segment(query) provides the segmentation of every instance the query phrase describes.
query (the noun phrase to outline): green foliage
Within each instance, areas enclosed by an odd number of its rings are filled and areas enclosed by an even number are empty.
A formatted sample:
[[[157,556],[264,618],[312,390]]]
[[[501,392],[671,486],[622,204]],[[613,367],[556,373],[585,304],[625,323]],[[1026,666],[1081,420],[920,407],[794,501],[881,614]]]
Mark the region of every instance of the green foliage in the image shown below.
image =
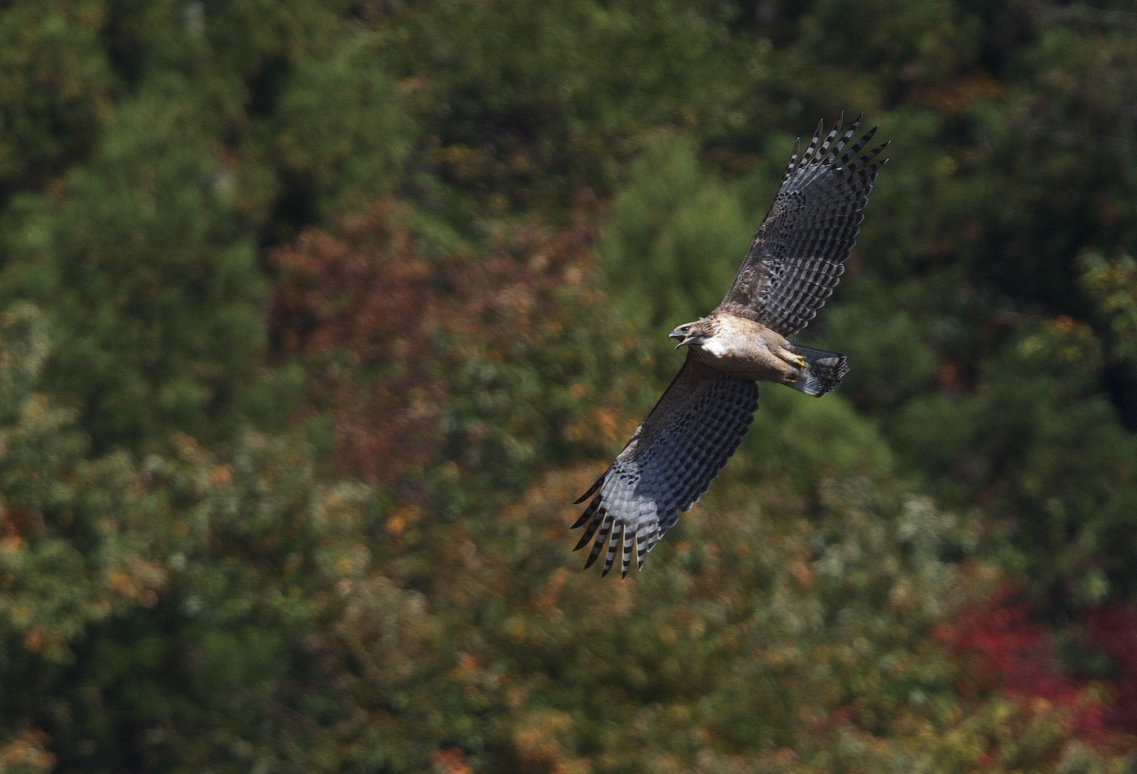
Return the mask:
[[[770,388],[762,390],[760,420],[743,447],[762,475],[782,477],[797,486],[799,492],[807,496],[815,490],[819,479],[842,480],[861,477],[883,479],[896,474],[892,451],[875,426],[854,411],[849,403],[842,399],[824,402],[803,400],[798,393]]]
[[[924,331],[911,313],[887,303],[879,287],[874,287],[871,279],[865,277],[857,302],[838,305],[827,309],[823,323],[831,346],[847,354],[855,366],[847,378],[847,390],[861,406],[884,412],[933,387],[939,363],[937,353],[924,336]]]
[[[692,138],[681,135],[662,135],[650,138],[641,157],[632,166],[629,180],[615,199],[614,210],[603,244],[606,272],[628,308],[643,316],[655,329],[667,329],[697,319],[716,306],[732,280],[748,245],[742,236],[753,227],[734,195],[718,180],[701,167]]]
[[[315,730],[340,716],[331,697],[310,687],[329,677],[319,669],[319,638],[330,621],[351,607],[346,601],[357,580],[384,615],[416,616],[413,600],[364,574],[371,562],[365,541],[382,504],[368,488],[345,482],[318,482],[304,444],[247,435],[220,458],[183,435],[173,439],[167,452],[137,461],[123,452],[93,457],[69,415],[30,390],[44,354],[42,317],[28,306],[8,310],[3,319],[0,379],[5,385],[0,461],[4,536],[0,541],[0,635],[5,643],[0,669],[6,689],[2,702],[6,760],[20,751],[34,763],[52,756],[34,754],[42,728],[50,735],[51,754],[64,766],[118,771],[137,762],[175,772],[205,766],[236,771],[259,765],[310,771],[329,753]],[[408,678],[407,667],[388,661],[393,681]]]
[[[817,0],[809,3],[648,0],[487,2],[53,0],[5,3],[0,16],[0,492],[0,772],[94,771],[673,772],[989,771],[1122,773],[1133,748],[1137,580],[1133,483],[1137,475],[1137,295],[1134,125],[1136,38],[1128,5]],[[852,371],[839,391],[819,401],[771,385],[746,443],[710,493],[658,546],[644,572],[615,585],[575,570],[568,507],[625,441],[680,363],[663,334],[717,305],[778,185],[794,137],[862,108],[892,145],[844,284],[803,338],[849,355]],[[1019,630],[987,596],[1000,583],[1019,590]],[[984,654],[960,649],[960,621],[975,620]],[[1092,640],[1103,609],[1119,622],[1107,643]],[[1066,661],[1030,648],[1053,631]],[[981,668],[1028,663],[1015,682]]]
[[[1110,335],[1107,341],[1109,345],[1109,357],[1114,360],[1129,363],[1137,362],[1137,263],[1128,254],[1108,261],[1097,251],[1086,251],[1077,257],[1080,270],[1079,285],[1095,308],[1099,320],[1104,322]]]
[[[947,0],[913,3],[879,0],[868,3],[849,0],[823,0],[814,4],[800,22],[801,32],[790,57],[794,86],[826,101],[859,105],[880,103],[902,89],[943,83],[959,70],[971,65],[977,52],[983,23]]]
[[[388,77],[377,65],[373,53],[361,44],[340,51],[330,60],[309,60],[299,64],[280,100],[272,142],[285,178],[295,185],[301,179],[325,217],[346,208],[356,211],[392,192],[395,186],[408,145],[406,119]]]
[[[14,206],[18,227],[10,238],[10,261],[3,282],[7,295],[35,298],[51,306],[53,323],[64,343],[50,367],[51,381],[81,411],[86,423],[100,440],[137,442],[168,426],[200,433],[206,418],[231,402],[231,395],[251,376],[254,359],[263,346],[263,329],[259,319],[263,286],[256,269],[254,246],[236,216],[221,147],[195,131],[200,118],[187,82],[175,80],[141,94],[131,105],[121,107],[90,165],[69,175],[58,192],[23,198]]]
[[[0,190],[5,194],[25,185],[42,185],[89,150],[108,119],[111,75],[99,36],[105,21],[105,10],[99,2],[31,2],[9,3],[0,19],[0,160]]]
[[[56,135],[81,145],[24,150],[20,163],[41,173],[88,155],[85,162],[44,186],[14,196],[5,215],[7,260],[0,286],[4,298],[34,298],[51,316],[58,346],[46,372],[55,392],[80,411],[80,421],[100,445],[127,444],[135,448],[173,428],[207,438],[230,432],[243,421],[279,414],[264,408],[287,394],[289,378],[266,377],[257,367],[265,352],[264,283],[256,253],[264,239],[286,235],[311,218],[370,202],[394,189],[408,144],[406,120],[390,79],[380,70],[366,34],[345,35],[344,21],[329,10],[306,4],[290,12],[256,3],[172,6],[132,3],[129,10],[72,9],[70,28],[62,11],[35,26],[68,52],[62,60],[77,72],[43,73],[40,80],[68,80],[27,122],[27,134],[42,142]],[[139,69],[118,70],[121,96],[107,108],[117,53]],[[3,17],[12,30],[44,11],[29,8]],[[43,100],[38,90],[13,83],[13,98]],[[100,24],[107,28],[103,46],[92,43]],[[55,50],[36,38],[42,57]]]
[[[416,183],[430,208],[448,208],[448,215],[473,220],[489,209],[495,216],[516,208],[558,210],[584,187],[610,189],[618,171],[614,163],[629,156],[629,144],[643,132],[672,123],[717,127],[739,123],[744,117],[730,108],[764,72],[762,49],[730,36],[731,5],[714,0],[693,3],[670,0],[623,0],[619,2],[524,0],[510,5],[434,0],[375,11],[375,27],[386,39],[386,58],[410,91],[410,101],[422,125]]]

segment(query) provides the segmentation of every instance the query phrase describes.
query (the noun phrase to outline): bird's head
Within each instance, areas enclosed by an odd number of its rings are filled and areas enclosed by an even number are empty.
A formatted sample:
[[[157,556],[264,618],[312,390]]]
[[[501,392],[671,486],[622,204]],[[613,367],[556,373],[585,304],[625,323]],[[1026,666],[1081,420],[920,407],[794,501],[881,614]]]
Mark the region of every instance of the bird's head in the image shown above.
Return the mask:
[[[669,335],[669,339],[678,340],[677,349],[682,346],[699,345],[714,334],[713,323],[705,317],[700,320],[678,326]]]

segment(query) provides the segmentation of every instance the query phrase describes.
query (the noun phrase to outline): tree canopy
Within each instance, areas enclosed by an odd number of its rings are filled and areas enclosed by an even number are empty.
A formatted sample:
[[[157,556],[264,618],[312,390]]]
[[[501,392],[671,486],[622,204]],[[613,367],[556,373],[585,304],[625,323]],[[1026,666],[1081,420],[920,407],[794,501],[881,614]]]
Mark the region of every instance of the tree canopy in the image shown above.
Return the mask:
[[[1137,9],[1123,2],[752,0],[356,0],[13,0],[0,9],[0,398],[0,772],[394,772],[565,774],[647,772],[1130,772],[1137,757],[1137,117]],[[768,386],[749,438],[707,497],[660,543],[644,571],[618,583],[578,569],[570,505],[618,451],[680,364],[665,332],[710,310],[722,296],[776,190],[795,138],[840,114],[864,113],[892,145],[844,282],[803,340],[848,354],[852,372],[824,401]]]

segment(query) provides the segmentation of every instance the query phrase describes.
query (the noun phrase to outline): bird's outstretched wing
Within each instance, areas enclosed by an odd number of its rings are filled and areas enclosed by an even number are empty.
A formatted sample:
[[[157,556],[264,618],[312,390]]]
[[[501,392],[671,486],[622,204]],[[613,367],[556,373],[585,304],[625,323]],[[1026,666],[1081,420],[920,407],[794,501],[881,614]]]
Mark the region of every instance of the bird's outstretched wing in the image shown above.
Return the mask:
[[[586,527],[575,551],[595,540],[585,567],[591,566],[608,545],[602,574],[611,571],[617,552],[622,551],[622,577],[628,574],[634,548],[639,567],[661,536],[678,521],[678,514],[696,503],[738,447],[747,432],[758,405],[758,384],[729,377],[689,357],[680,372],[613,464],[576,503],[593,498],[573,528]]]
[[[774,203],[759,229],[739,273],[718,310],[752,319],[788,337],[803,329],[821,308],[836,286],[856,240],[863,217],[862,213],[879,170],[888,160],[879,156],[888,142],[858,156],[876,133],[876,126],[850,146],[861,125],[860,116],[839,140],[842,118],[826,136],[822,121],[803,155],[798,141]]]

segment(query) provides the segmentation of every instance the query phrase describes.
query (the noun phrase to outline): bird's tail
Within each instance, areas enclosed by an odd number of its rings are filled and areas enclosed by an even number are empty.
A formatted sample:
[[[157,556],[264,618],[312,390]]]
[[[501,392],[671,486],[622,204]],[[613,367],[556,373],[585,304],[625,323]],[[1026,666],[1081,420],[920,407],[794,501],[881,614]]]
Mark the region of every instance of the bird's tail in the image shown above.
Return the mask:
[[[799,377],[797,383],[787,385],[810,396],[819,397],[824,395],[837,386],[849,370],[845,355],[794,344],[792,350],[806,360],[807,366],[803,377]]]

